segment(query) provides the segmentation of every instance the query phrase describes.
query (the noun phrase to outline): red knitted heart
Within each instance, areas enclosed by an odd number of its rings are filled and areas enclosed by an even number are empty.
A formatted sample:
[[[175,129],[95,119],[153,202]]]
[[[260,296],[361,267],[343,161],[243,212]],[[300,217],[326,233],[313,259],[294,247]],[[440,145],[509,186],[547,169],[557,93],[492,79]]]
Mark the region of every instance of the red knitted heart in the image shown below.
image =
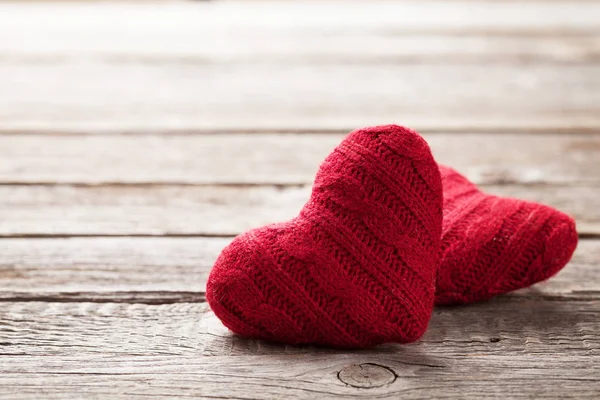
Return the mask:
[[[439,170],[425,141],[416,133],[408,129],[392,125],[362,129],[351,133],[326,159],[318,171],[310,198],[297,217],[289,221],[252,230],[237,237],[221,254],[211,272],[207,286],[207,299],[215,313],[228,328],[241,335],[293,344],[309,343],[342,347],[364,347],[385,342],[412,342],[425,332],[432,310],[435,290],[434,277],[438,267],[442,217],[442,188]]]
[[[548,206],[515,199],[503,198],[483,193],[473,184],[453,169],[440,165],[444,192],[444,215],[442,241],[442,263],[437,275],[436,304],[466,303],[490,298],[497,295],[529,286],[553,276],[568,263],[577,245],[578,239],[574,219]]]

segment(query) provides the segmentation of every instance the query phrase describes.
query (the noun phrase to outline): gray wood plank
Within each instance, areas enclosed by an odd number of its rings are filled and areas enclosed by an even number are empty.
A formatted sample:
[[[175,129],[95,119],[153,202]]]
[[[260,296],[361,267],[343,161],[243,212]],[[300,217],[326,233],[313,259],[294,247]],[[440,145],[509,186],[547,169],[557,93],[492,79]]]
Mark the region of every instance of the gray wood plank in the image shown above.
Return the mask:
[[[269,397],[304,398],[345,396],[386,398],[465,397],[558,398],[571,395],[577,398],[594,398],[600,386],[599,301],[569,302],[528,299],[517,301],[505,298],[470,306],[436,310],[428,331],[420,342],[409,345],[384,345],[372,350],[348,352],[317,348],[284,346],[232,336],[208,310],[205,303],[148,306],[142,305],[75,303],[0,303],[0,336],[3,361],[0,365],[0,384],[4,398],[26,398],[37,391],[43,396],[63,398],[76,396],[82,390],[94,397],[169,396],[231,397],[238,398]]]
[[[279,25],[271,29],[253,28],[251,36],[244,32],[216,32],[205,26],[196,24],[185,29],[153,30],[154,26],[147,26],[144,34],[128,35],[119,28],[108,31],[63,27],[54,31],[42,30],[40,25],[26,27],[30,29],[22,40],[14,41],[17,30],[0,26],[0,52],[3,62],[29,64],[44,62],[50,64],[86,61],[90,62],[116,64],[147,63],[197,64],[270,63],[282,66],[293,64],[409,64],[413,63],[476,64],[496,63],[514,65],[534,63],[563,64],[596,63],[600,57],[600,41],[596,32],[546,32],[518,33],[485,31],[477,32],[391,32],[377,28],[357,33],[349,28],[339,31],[326,31],[325,27],[298,32]]]
[[[577,216],[580,234],[599,235],[600,135],[567,133],[599,130],[600,2],[518,2],[460,1],[439,2],[291,3],[166,2],[149,5],[117,3],[66,4],[0,4],[0,206],[0,236],[107,235],[227,235],[294,215],[308,195],[309,185],[319,162],[342,137],[336,134],[266,135],[259,130],[342,130],[364,125],[400,121],[424,130],[484,131],[488,134],[427,135],[439,161],[453,165],[492,192],[545,202]],[[368,351],[346,352],[308,347],[283,346],[231,336],[204,303],[204,287],[210,266],[228,238],[121,237],[117,238],[0,238],[0,398],[139,398],[162,397],[243,398],[596,398],[600,390],[600,289],[596,278],[600,241],[583,239],[572,263],[553,280],[482,304],[436,310],[429,330],[420,342],[408,346],[386,345]],[[31,134],[42,131],[112,133],[108,136]],[[253,135],[195,135],[190,132],[244,130]],[[540,135],[494,134],[489,130],[536,131]],[[161,136],[165,132],[185,135]]]
[[[513,352],[504,355],[465,354],[443,357],[421,353],[419,349],[405,348],[384,356],[355,353],[327,355],[322,354],[221,357],[206,357],[170,355],[158,356],[97,357],[35,358],[18,356],[8,357],[0,379],[3,390],[0,399],[58,398],[62,399],[78,397],[85,391],[86,398],[144,399],[160,397],[179,398],[187,397],[241,399],[272,398],[301,399],[329,399],[342,398],[365,399],[426,399],[430,398],[519,399],[561,399],[565,398],[596,399],[599,388],[597,359],[581,356],[557,357],[553,355],[525,355]]]
[[[224,238],[71,238],[67,239],[0,239],[0,300],[77,301],[140,303],[172,303],[198,301],[202,300],[209,271],[221,250],[232,239]],[[600,240],[581,240],[571,263],[556,276],[529,289],[518,291],[513,295],[521,298],[556,299],[600,299],[600,282],[596,279],[600,257]]]
[[[86,186],[52,186],[6,185],[0,187],[0,236],[45,235],[217,235],[232,236],[252,228],[275,222],[279,222],[295,217],[310,195],[310,186],[291,187],[255,186],[248,187],[228,186],[193,186],[161,185],[123,186],[118,185]],[[487,192],[539,202],[553,206],[573,216],[577,220],[579,233],[583,235],[600,235],[600,185],[592,184],[562,185],[507,185],[486,185],[481,188]]]
[[[570,32],[597,32],[600,22],[598,1],[573,1],[563,0],[541,1],[425,1],[414,0],[395,2],[377,0],[367,2],[341,3],[337,1],[304,2],[300,1],[222,1],[214,4],[172,1],[126,2],[113,0],[88,4],[62,2],[29,4],[8,2],[0,5],[0,31],[4,36],[22,30],[29,33],[20,39],[19,48],[51,49],[55,48],[94,52],[102,38],[115,38],[116,49],[136,43],[135,49],[143,46],[165,48],[165,42],[182,35],[199,36],[211,32],[222,35],[249,32],[278,32],[285,34],[312,31],[323,33],[357,33],[380,32],[392,34],[427,32],[453,33],[538,34],[548,33],[558,35]],[[15,44],[2,42],[2,48],[11,49]],[[68,37],[71,32],[81,33],[85,37]],[[33,43],[35,38],[45,39],[47,43],[38,43]],[[90,47],[83,46],[84,38],[89,39]],[[56,37],[64,37],[63,43],[59,43]],[[191,44],[179,43],[184,49]],[[47,18],[50,13],[54,18]]]
[[[0,94],[0,131],[111,131],[251,129],[349,129],[357,126],[401,121],[421,129],[502,129],[599,130],[599,92],[600,6],[594,2],[536,2],[521,4],[512,2],[430,1],[346,3],[341,2],[258,2],[168,2],[141,5],[123,2],[0,4]]]
[[[563,0],[550,5],[548,1],[525,5],[508,2],[439,1],[431,2],[405,1],[401,3],[375,1],[359,4],[322,2],[310,4],[301,1],[239,3],[156,2],[149,7],[113,1],[93,4],[0,4],[0,53],[4,62],[78,62],[88,60],[116,63],[145,61],[150,63],[171,62],[197,63],[258,62],[308,62],[312,63],[351,62],[412,62],[416,61],[465,62],[585,62],[599,59],[600,41],[597,35],[600,19],[593,13],[600,8],[592,2],[568,2]],[[538,19],[536,12],[545,16]]]
[[[0,130],[5,131],[65,131],[110,132],[155,130],[298,129],[349,129],[360,126],[399,122],[421,129],[444,129],[465,130],[494,129],[503,130],[544,129],[569,131],[599,130],[600,120],[597,106],[600,102],[600,64],[552,65],[457,64],[423,63],[390,65],[383,63],[298,64],[282,65],[267,63],[200,64],[192,63],[103,63],[91,62],[69,63],[10,63],[0,63],[0,93]]]
[[[113,183],[125,184],[158,183],[212,184],[311,184],[318,166],[326,156],[343,138],[344,134],[299,133],[295,134],[239,134],[160,135],[0,135],[0,183],[75,183],[90,184]],[[452,166],[465,174],[476,183],[528,183],[555,184],[600,183],[600,134],[527,134],[489,133],[484,135],[475,133],[432,133],[423,135],[429,143],[438,162]]]
[[[65,356],[165,355],[228,356],[294,353],[315,353],[320,351],[311,346],[286,346],[238,337],[225,328],[204,302],[155,305],[144,304],[60,302],[1,302],[0,307],[2,353],[6,355],[51,356]],[[386,344],[366,352],[377,354],[399,352],[404,348],[418,349],[420,353],[450,357],[462,354],[504,354],[517,353],[556,356],[559,348],[562,355],[600,356],[600,300],[568,301],[506,295],[490,301],[461,307],[436,308],[426,334],[417,342],[409,345]],[[325,352],[338,352],[330,349],[320,349]]]

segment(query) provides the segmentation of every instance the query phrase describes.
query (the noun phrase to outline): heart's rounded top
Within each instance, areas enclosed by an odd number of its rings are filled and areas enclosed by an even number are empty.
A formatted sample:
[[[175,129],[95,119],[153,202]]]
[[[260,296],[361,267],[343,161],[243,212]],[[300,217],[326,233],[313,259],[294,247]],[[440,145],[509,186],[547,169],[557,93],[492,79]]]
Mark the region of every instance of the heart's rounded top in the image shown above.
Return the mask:
[[[363,347],[390,341],[409,342],[418,339],[426,329],[431,314],[435,289],[435,274],[439,263],[442,214],[442,191],[440,173],[427,144],[415,131],[394,125],[389,125],[358,130],[350,133],[322,164],[316,176],[311,196],[297,217],[289,221],[251,230],[237,237],[223,251],[211,272],[207,287],[207,298],[214,312],[231,330],[242,335],[294,344],[309,343],[342,347]]]

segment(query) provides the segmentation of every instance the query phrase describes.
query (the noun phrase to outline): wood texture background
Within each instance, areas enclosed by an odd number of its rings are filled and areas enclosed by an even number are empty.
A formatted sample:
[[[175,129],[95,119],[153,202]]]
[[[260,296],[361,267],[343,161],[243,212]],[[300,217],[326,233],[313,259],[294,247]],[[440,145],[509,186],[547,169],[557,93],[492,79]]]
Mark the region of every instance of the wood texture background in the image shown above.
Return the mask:
[[[487,0],[330,2],[272,1],[198,1],[0,2],[0,399],[58,398],[368,398],[390,399],[460,398],[598,398],[600,394],[600,18],[600,0],[500,1]],[[404,123],[423,132],[439,162],[454,166],[489,192],[543,202],[575,216],[581,241],[572,262],[555,279],[476,305],[436,309],[427,333],[418,343],[350,352],[322,348],[283,346],[234,336],[224,328],[205,303],[205,280],[217,255],[233,236],[249,228],[292,217],[309,196],[311,181],[320,162],[351,128],[386,123]]]

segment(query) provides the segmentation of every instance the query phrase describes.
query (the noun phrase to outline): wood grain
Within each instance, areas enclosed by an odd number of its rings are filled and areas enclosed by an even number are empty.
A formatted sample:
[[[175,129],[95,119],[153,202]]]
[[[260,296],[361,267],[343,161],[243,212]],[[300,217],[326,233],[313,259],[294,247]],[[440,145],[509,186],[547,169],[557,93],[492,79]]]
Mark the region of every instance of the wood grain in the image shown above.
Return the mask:
[[[525,64],[518,67],[500,64],[372,64],[310,64],[275,65],[268,63],[201,64],[176,62],[156,63],[13,63],[0,63],[0,93],[0,116],[2,131],[63,131],[110,132],[159,130],[345,129],[387,123],[402,123],[420,129],[473,131],[483,129],[511,130],[542,129],[570,131],[599,130],[600,118],[596,105],[600,103],[600,65],[591,63],[582,65],[551,65]]]
[[[0,378],[0,384],[4,389],[0,397],[8,399],[49,398],[61,399],[79,397],[84,390],[87,398],[114,398],[141,399],[161,397],[184,397],[246,399],[267,398],[303,399],[320,398],[386,399],[467,398],[487,399],[496,398],[528,399],[533,397],[547,399],[570,398],[575,392],[578,399],[595,399],[599,389],[597,360],[590,357],[573,355],[558,360],[554,355],[524,355],[517,352],[502,354],[464,354],[448,357],[425,356],[416,349],[408,347],[383,357],[357,353],[328,355],[321,354],[223,357],[208,357],[169,355],[160,356],[92,357],[73,356],[63,359],[52,357],[37,358],[18,356],[8,357]],[[340,372],[361,365],[368,365],[393,371],[396,378],[390,383],[368,389],[354,387],[344,383],[338,378]],[[358,376],[359,379],[381,384],[375,376]]]
[[[209,311],[205,303],[154,306],[138,305],[77,303],[72,304],[18,303],[0,304],[2,363],[0,367],[0,384],[4,398],[24,398],[37,390],[54,397],[65,398],[75,396],[81,389],[91,396],[184,396],[250,398],[257,396],[296,398],[340,396],[390,398],[416,398],[466,395],[481,398],[490,398],[499,396],[556,398],[576,392],[578,398],[593,398],[600,387],[598,372],[600,367],[599,306],[598,301],[566,302],[497,299],[491,302],[465,307],[436,310],[428,331],[420,342],[409,345],[385,345],[369,351],[343,352],[333,350],[284,346],[232,336]],[[382,373],[362,377],[359,372],[365,367],[371,370],[383,368],[393,372],[395,380]],[[346,376],[349,369],[354,371],[352,381]],[[556,348],[561,348],[561,356],[557,357]]]
[[[0,301],[17,300],[67,302],[88,301],[92,302],[157,303],[169,303],[202,301],[208,274],[222,248],[232,239],[222,238],[71,238],[67,239],[0,239]],[[600,240],[581,240],[571,263],[555,277],[532,288],[519,291],[513,295],[523,298],[589,300],[600,299],[600,282],[596,279],[600,254]]]
[[[0,2],[0,370],[0,399],[61,398],[277,398],[296,399],[361,398],[398,399],[453,398],[596,399],[600,390],[600,286],[597,275],[600,252],[600,1],[502,1],[474,0],[379,2],[182,2]],[[455,167],[489,192],[547,203],[575,216],[582,239],[571,263],[552,280],[483,303],[435,310],[428,331],[419,342],[408,345],[389,344],[365,351],[343,351],[305,346],[286,346],[233,336],[211,312],[205,298],[206,278],[219,252],[237,232],[294,216],[310,193],[310,185],[319,163],[351,128],[396,122],[424,130],[438,161]]]
[[[481,130],[598,130],[600,29],[599,3],[557,1],[536,3],[452,1],[373,2],[362,3],[330,2],[161,2],[149,5],[129,2],[0,4],[0,94],[0,131],[136,131],[159,130],[348,129],[365,125],[400,122],[422,129]]]
[[[348,129],[365,125],[400,122],[422,129],[597,131],[600,126],[598,114],[599,95],[600,11],[597,2],[538,2],[534,3],[454,1],[450,2],[409,2],[328,3],[302,2],[241,3],[169,2],[147,5],[106,2],[87,4],[1,4],[0,14],[0,94],[0,131],[130,131],[298,129]]]
[[[42,235],[48,236],[57,235],[179,235],[232,236],[252,228],[275,222],[279,222],[295,217],[310,195],[310,186],[293,187],[253,186],[248,187],[228,186],[180,186],[174,185],[108,186],[9,186],[0,186],[0,237]],[[496,194],[540,202],[557,208],[575,217],[580,235],[600,235],[600,185],[590,184],[568,185],[522,185],[509,184],[483,186],[484,190]]]
[[[74,238],[70,239],[0,239],[0,292],[14,291],[32,293],[61,292],[65,293],[88,292],[104,293],[109,292],[145,292],[158,291],[178,293],[192,291],[203,292],[209,271],[220,251],[232,239],[226,238]]]
[[[164,46],[164,42],[156,43],[158,39],[171,40],[166,34],[200,36],[209,32],[224,34],[279,32],[285,33],[315,31],[322,33],[348,33],[383,32],[399,34],[406,33],[413,34],[419,31],[449,33],[455,32],[531,34],[552,32],[556,35],[565,32],[597,32],[600,22],[598,1],[572,1],[564,0],[542,1],[423,1],[413,0],[398,2],[376,0],[367,2],[341,3],[337,1],[304,2],[296,1],[224,1],[213,3],[169,1],[110,1],[76,4],[64,2],[35,4],[5,3],[0,5],[0,31],[5,36],[22,30],[29,33],[18,43],[2,43],[6,48],[35,46],[42,49],[41,43],[33,43],[29,39],[39,37],[56,46],[66,46],[79,42],[79,50],[94,49],[96,41],[114,41],[117,49],[136,41],[146,46]],[[71,32],[93,39],[89,47],[83,46],[82,38],[66,37]],[[62,44],[52,40],[59,35],[68,38]],[[188,42],[180,46],[191,46]]]
[[[49,32],[36,25],[18,42],[14,41],[15,30],[0,29],[0,38],[7,39],[0,44],[1,62],[16,64],[61,64],[85,61],[120,65],[136,63],[160,64],[169,63],[193,64],[268,63],[283,66],[294,64],[410,64],[414,63],[449,64],[485,64],[494,63],[516,65],[536,63],[551,64],[576,64],[597,62],[600,57],[600,40],[597,34],[556,32],[520,34],[485,32],[424,32],[408,33],[379,31],[369,32],[309,30],[302,33],[279,26],[269,30],[255,31],[250,35],[245,32],[216,32],[196,23],[187,30],[150,30],[132,35],[126,35],[122,30],[100,31],[72,32],[65,28]]]
[[[597,36],[600,19],[593,12],[599,9],[597,4],[563,1],[549,5],[547,1],[533,5],[497,4],[490,2],[482,6],[471,1],[420,2],[408,1],[400,3],[373,1],[365,4],[288,2],[256,2],[252,4],[196,3],[188,2],[154,3],[152,7],[111,2],[89,5],[37,4],[28,7],[0,4],[0,62],[58,63],[89,61],[111,63],[149,62],[154,63],[174,62],[203,64],[210,63],[344,63],[463,62],[490,62],[511,63],[542,62],[575,63],[596,61],[600,53],[600,40]],[[543,14],[544,19],[533,15],[532,8]]]
[[[99,356],[132,355],[230,356],[298,353],[347,353],[330,349],[316,349],[310,346],[286,346],[238,337],[227,330],[209,309],[207,303],[187,303],[156,305],[108,303],[77,303],[10,302],[0,304],[0,338],[2,353],[6,355],[55,356],[71,357],[77,355]],[[458,355],[527,353],[543,356],[555,355],[559,346],[563,355],[589,356],[591,362],[600,352],[599,320],[600,306],[599,300],[572,301],[552,301],[540,298],[523,298],[511,295],[506,295],[487,302],[468,306],[436,309],[427,332],[417,344],[407,345],[387,344],[360,353],[377,355],[392,354],[406,347],[418,349],[423,355],[450,357]]]
[[[343,134],[300,133],[296,134],[255,134],[113,135],[0,135],[0,183],[97,184],[109,183],[128,184],[157,183],[203,184],[311,184],[318,166],[326,156],[344,138]],[[600,134],[527,134],[489,133],[484,135],[476,133],[433,133],[423,135],[429,143],[438,162],[452,166],[465,174],[476,183],[526,183],[557,184],[600,183]]]

